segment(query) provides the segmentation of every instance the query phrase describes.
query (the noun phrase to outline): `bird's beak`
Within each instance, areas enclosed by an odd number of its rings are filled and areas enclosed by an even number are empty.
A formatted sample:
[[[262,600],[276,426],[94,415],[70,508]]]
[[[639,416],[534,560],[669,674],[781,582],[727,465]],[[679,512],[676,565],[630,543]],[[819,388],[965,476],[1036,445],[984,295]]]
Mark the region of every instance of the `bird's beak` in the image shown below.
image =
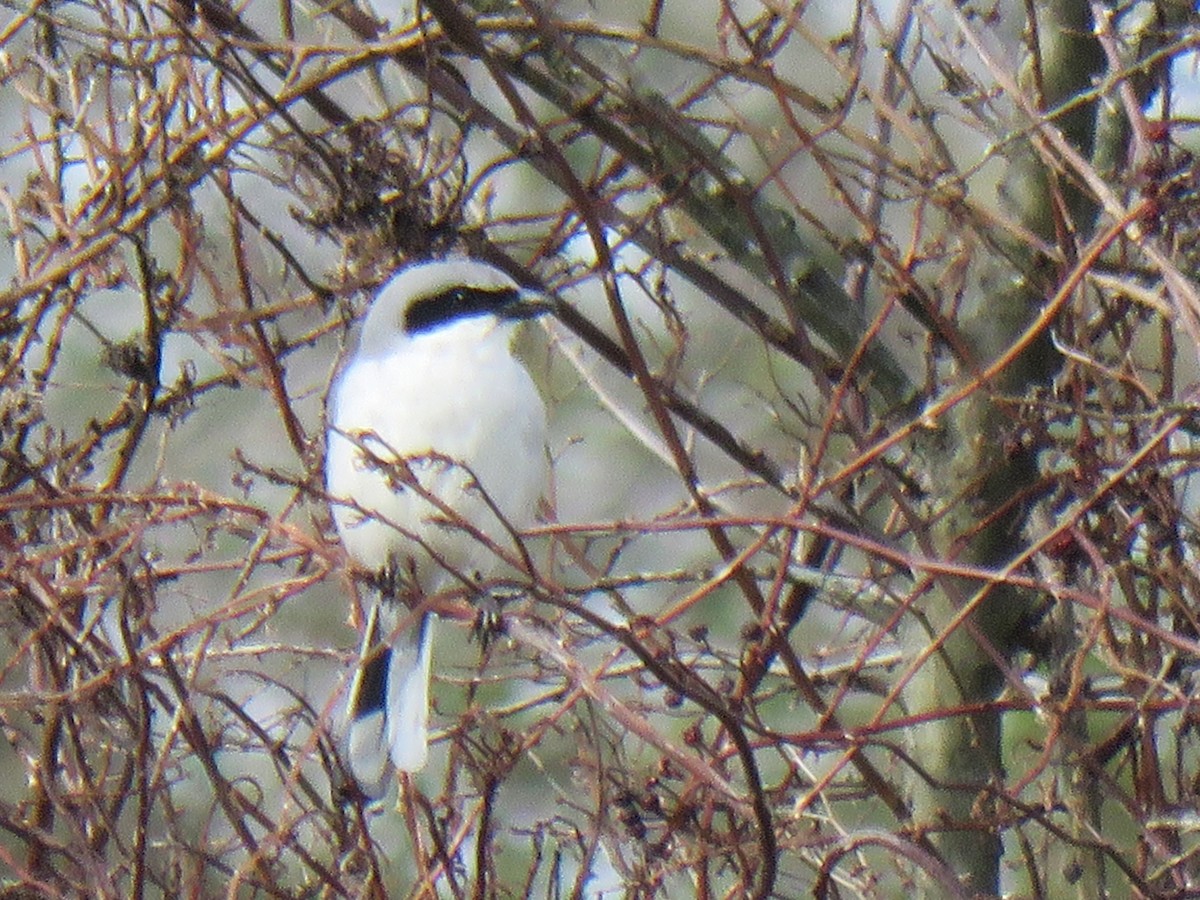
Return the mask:
[[[521,291],[514,299],[497,310],[497,315],[505,319],[520,320],[533,318],[556,311],[556,305],[553,298],[541,293],[526,291]]]

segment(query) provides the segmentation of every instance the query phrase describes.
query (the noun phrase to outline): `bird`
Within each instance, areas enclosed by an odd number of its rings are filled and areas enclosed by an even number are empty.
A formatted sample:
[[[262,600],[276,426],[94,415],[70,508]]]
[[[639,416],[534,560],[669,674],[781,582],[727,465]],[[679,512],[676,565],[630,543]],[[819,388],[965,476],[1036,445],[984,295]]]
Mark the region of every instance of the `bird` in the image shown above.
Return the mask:
[[[534,524],[548,479],[547,408],[529,372],[513,351],[517,323],[550,310],[548,298],[522,290],[513,279],[490,263],[454,254],[403,265],[371,300],[357,343],[336,372],[326,402],[325,483],[340,540],[354,565],[370,574],[376,594],[367,619],[359,662],[348,696],[342,746],[352,776],[369,797],[381,797],[392,771],[417,772],[427,762],[429,698],[435,613],[409,610],[437,592],[457,590],[477,597],[486,594],[488,581],[520,574],[501,554],[515,561],[527,558],[517,541],[517,532]]]

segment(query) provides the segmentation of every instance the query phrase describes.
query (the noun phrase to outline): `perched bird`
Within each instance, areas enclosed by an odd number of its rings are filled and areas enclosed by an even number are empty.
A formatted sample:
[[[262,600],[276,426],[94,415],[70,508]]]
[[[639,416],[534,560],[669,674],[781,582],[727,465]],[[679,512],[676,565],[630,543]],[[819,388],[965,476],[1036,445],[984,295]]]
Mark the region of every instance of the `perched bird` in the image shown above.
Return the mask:
[[[327,401],[326,483],[337,528],[348,554],[358,566],[376,574],[378,593],[365,633],[363,657],[350,692],[344,748],[353,774],[366,793],[377,798],[385,791],[390,765],[401,771],[419,771],[427,757],[431,645],[436,617],[431,613],[409,615],[409,607],[438,592],[458,590],[480,595],[488,580],[516,574],[496,550],[520,559],[514,532],[532,524],[547,480],[546,408],[525,366],[511,353],[516,321],[547,311],[548,303],[521,291],[513,280],[493,266],[460,255],[403,267],[379,292],[367,313],[358,344],[337,375]]]

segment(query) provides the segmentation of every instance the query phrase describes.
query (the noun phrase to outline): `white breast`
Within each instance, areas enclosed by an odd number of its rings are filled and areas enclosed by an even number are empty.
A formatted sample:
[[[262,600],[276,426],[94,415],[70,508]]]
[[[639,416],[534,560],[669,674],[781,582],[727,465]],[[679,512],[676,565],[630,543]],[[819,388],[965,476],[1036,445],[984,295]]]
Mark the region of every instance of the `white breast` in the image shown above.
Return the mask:
[[[355,499],[360,510],[341,502],[334,505],[335,520],[347,551],[361,566],[375,570],[390,562],[406,568],[411,559],[423,588],[428,591],[449,584],[446,566],[469,576],[494,574],[500,561],[470,534],[445,523],[446,517],[412,488],[401,486],[385,472],[364,462],[361,449],[349,435],[362,435],[361,439],[379,458],[406,458],[435,452],[466,465],[513,528],[531,525],[546,478],[546,410],[526,369],[511,355],[509,327],[487,316],[463,321],[401,342],[395,352],[356,357],[342,372],[332,392],[326,467],[328,492],[337,500]],[[411,463],[411,470],[423,487],[505,549],[513,551],[513,541],[462,467],[424,460]]]

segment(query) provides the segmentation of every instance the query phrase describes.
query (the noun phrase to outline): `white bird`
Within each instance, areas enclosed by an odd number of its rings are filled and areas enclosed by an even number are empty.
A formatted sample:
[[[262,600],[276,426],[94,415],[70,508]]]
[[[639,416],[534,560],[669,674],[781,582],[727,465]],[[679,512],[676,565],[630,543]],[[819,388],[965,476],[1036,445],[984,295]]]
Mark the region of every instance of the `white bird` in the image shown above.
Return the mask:
[[[532,525],[547,479],[545,406],[525,366],[511,353],[516,321],[548,310],[548,305],[522,292],[511,278],[492,266],[460,255],[404,267],[386,284],[370,306],[357,347],[335,379],[327,403],[326,483],[337,528],[347,552],[358,566],[379,575],[380,593],[366,627],[363,657],[350,692],[344,748],[354,776],[368,796],[382,796],[390,768],[412,772],[424,767],[427,755],[433,613],[409,616],[407,606],[436,593],[457,589],[475,593],[481,582],[516,573],[486,541],[520,560],[514,532]]]

